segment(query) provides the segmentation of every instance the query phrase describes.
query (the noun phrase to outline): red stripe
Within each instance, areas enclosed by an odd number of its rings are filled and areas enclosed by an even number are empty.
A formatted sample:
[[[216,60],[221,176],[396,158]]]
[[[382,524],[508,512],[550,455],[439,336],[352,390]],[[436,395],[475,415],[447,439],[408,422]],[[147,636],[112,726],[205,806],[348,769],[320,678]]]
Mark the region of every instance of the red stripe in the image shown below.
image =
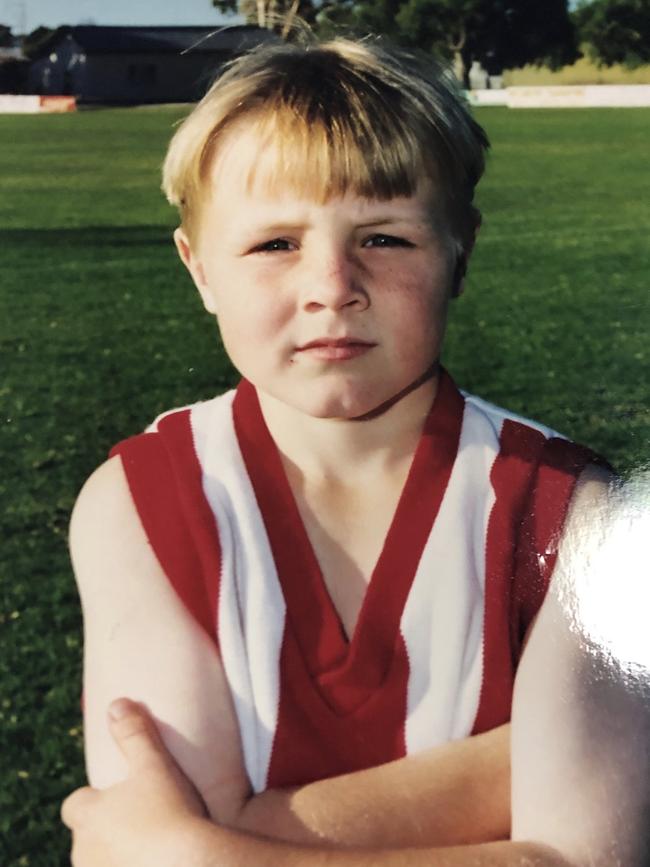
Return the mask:
[[[337,701],[345,701],[345,693],[354,685],[360,695],[367,695],[381,684],[389,667],[405,606],[425,546],[440,509],[457,453],[463,417],[464,400],[448,373],[441,371],[437,394],[427,420],[380,556],[372,576],[359,616],[354,637],[344,666],[337,674],[341,684],[341,693],[335,697]]]
[[[509,720],[515,671],[518,664],[525,635],[545,598],[557,555],[557,546],[577,478],[588,463],[605,463],[589,450],[558,437],[548,439],[532,427],[506,419],[501,434],[501,448],[490,475],[496,498],[489,521],[486,555],[486,583],[483,680],[479,708],[472,733],[489,730]]]
[[[392,665],[392,658],[398,639],[400,621],[416,570],[446,489],[458,447],[464,402],[450,377],[442,371],[438,392],[425,426],[387,538],[369,584],[352,641],[348,644],[302,521],[276,447],[265,424],[254,388],[244,381],[240,386],[234,404],[235,425],[242,453],[266,527],[287,607],[287,620],[309,671],[325,705],[338,714],[353,713],[382,686]]]
[[[221,550],[216,518],[205,496],[203,488],[203,471],[197,455],[191,425],[191,411],[174,413],[163,418],[159,424],[159,429],[169,451],[176,459],[172,463],[179,493],[201,567],[197,575],[188,577],[197,601],[198,619],[211,636],[218,640],[217,629],[218,604],[221,576]]]
[[[264,523],[287,607],[286,617],[303,650],[308,669],[315,676],[340,664],[347,651],[347,644],[340,623],[320,575],[320,568],[307,535],[280,459],[277,448],[264,421],[255,388],[243,379],[237,390],[233,405],[233,415],[238,442]]]
[[[139,435],[119,443],[110,454],[120,454],[133,500],[147,537],[162,568],[186,608],[212,639],[216,641],[216,615],[219,586],[221,554],[215,519],[203,493],[201,468],[195,451],[190,423],[190,410],[183,410],[165,417],[159,424],[159,432]]]
[[[543,434],[531,427],[511,420],[505,420],[500,434],[500,451],[492,466],[490,477],[495,496],[495,501],[489,518],[486,542],[486,564],[483,651],[483,676],[478,710],[472,733],[476,734],[494,728],[510,719],[514,673],[513,654],[509,638],[511,633],[511,595],[517,530],[527,494],[545,438]]]
[[[546,441],[540,457],[535,486],[531,493],[530,501],[526,508],[521,530],[515,584],[515,605],[514,637],[517,659],[526,634],[543,601],[549,585],[557,557],[559,541],[577,479],[588,463],[605,463],[590,450],[555,436]]]
[[[310,782],[379,765],[406,755],[405,726],[409,664],[403,639],[399,636],[392,656],[390,669],[384,685],[351,714],[338,715],[334,712],[325,712],[321,696],[315,686],[291,631],[286,631],[281,656],[282,688],[275,735],[267,782],[269,788],[303,785]]]

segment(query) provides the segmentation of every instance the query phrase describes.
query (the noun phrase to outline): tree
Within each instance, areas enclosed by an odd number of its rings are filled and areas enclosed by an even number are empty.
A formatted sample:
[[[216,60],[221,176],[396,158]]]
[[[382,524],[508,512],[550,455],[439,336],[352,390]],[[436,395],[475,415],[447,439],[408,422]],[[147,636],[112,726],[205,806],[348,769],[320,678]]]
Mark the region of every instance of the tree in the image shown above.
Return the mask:
[[[327,36],[342,32],[361,36],[370,33],[392,35],[396,40],[399,36],[394,18],[402,4],[402,0],[371,0],[367,3],[356,0],[212,0],[214,6],[222,12],[239,13],[250,23],[276,30],[286,39],[297,19],[302,19],[320,35]]]
[[[481,0],[407,0],[401,4],[396,18],[399,29],[405,39],[421,48],[438,52],[453,60],[454,70],[459,80],[464,81],[472,59],[470,48],[471,37],[485,28],[486,22]]]
[[[39,26],[27,35],[23,37],[22,45],[24,54],[30,58],[34,57],[38,52],[41,47],[45,44],[56,31],[54,29],[43,26]]]
[[[333,1],[320,4],[316,19],[316,24],[320,34],[329,25],[330,30],[343,30],[361,36],[370,33],[389,36],[397,42],[404,42],[405,38],[397,22],[397,16],[403,4],[403,0],[369,0],[369,2],[362,2],[350,0]]]
[[[514,68],[530,63],[543,63],[555,68],[575,60],[579,55],[575,28],[569,14],[567,0],[478,0],[407,0],[401,3],[397,18],[400,31],[414,43],[425,49],[436,49],[452,59],[458,77],[463,79],[473,60],[477,60],[491,73],[499,73],[505,68]]]
[[[590,3],[583,3],[577,10],[575,15],[581,38],[589,45],[590,52],[598,63],[608,66],[617,63],[622,63],[631,67],[650,62],[650,0],[594,0]]]
[[[269,20],[268,9],[283,15],[281,31],[285,38],[297,14],[303,17],[325,36],[341,30],[361,36],[369,33],[384,34],[401,44],[437,53],[452,60],[458,79],[466,81],[467,71],[476,59],[491,73],[499,73],[505,68],[519,67],[529,63],[545,63],[554,68],[574,61],[579,56],[575,27],[568,10],[568,0],[319,0],[212,0],[221,11],[240,11],[251,21],[263,24]]]
[[[249,23],[280,32],[283,38],[287,37],[298,16],[308,22],[314,19],[315,10],[312,0],[213,0],[213,5],[222,12],[238,13],[244,16]]]

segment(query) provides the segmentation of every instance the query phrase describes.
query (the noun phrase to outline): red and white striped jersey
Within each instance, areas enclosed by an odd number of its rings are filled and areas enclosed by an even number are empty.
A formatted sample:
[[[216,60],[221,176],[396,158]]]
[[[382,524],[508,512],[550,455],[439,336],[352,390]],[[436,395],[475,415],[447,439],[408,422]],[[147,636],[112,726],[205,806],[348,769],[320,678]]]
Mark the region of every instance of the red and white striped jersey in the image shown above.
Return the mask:
[[[513,682],[524,636],[543,599],[552,571],[558,539],[577,475],[596,456],[540,426],[459,391],[444,371],[398,506],[373,573],[352,639],[348,641],[326,587],[253,386],[244,380],[236,391],[161,416],[147,432],[122,442],[112,451],[121,455],[132,495],[151,545],[180,598],[218,646],[235,705],[247,772],[254,790],[293,785],[365,768],[500,725],[510,718]]]

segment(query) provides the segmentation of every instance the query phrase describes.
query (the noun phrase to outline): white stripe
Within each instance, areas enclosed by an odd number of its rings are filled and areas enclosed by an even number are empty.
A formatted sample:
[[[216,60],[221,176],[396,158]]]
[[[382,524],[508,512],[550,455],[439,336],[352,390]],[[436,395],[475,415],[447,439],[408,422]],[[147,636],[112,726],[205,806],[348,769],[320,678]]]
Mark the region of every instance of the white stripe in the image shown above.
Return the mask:
[[[489,518],[495,497],[490,481],[490,470],[499,449],[498,432],[502,421],[495,419],[498,429],[481,410],[466,401],[457,458],[438,515],[424,549],[400,624],[409,659],[410,669],[407,692],[406,749],[409,754],[470,734],[478,708],[481,689],[485,579],[485,543]]]
[[[202,467],[204,492],[217,520],[222,552],[222,563],[218,619],[218,633],[222,660],[233,697],[241,735],[246,769],[254,792],[265,790],[277,722],[280,683],[279,664],[285,621],[285,604],[264,524],[237,440],[232,417],[233,391],[219,398],[194,406],[190,415],[196,450]]]
[[[539,431],[547,438],[551,437],[565,439],[563,435],[545,425],[504,409],[479,397],[462,392],[466,402],[471,404],[478,410],[487,416],[496,429],[500,431],[504,420],[508,420],[519,423],[529,428]]]

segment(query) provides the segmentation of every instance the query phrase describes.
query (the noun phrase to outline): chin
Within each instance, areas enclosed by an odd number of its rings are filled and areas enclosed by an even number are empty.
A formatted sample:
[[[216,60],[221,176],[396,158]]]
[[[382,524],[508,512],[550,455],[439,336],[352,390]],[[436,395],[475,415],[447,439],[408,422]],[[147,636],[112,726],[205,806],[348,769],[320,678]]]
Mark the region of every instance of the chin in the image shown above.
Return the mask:
[[[333,388],[321,389],[313,387],[304,391],[299,401],[292,402],[295,408],[314,418],[331,419],[344,419],[351,420],[368,415],[388,399],[384,389],[380,390],[365,388]]]

